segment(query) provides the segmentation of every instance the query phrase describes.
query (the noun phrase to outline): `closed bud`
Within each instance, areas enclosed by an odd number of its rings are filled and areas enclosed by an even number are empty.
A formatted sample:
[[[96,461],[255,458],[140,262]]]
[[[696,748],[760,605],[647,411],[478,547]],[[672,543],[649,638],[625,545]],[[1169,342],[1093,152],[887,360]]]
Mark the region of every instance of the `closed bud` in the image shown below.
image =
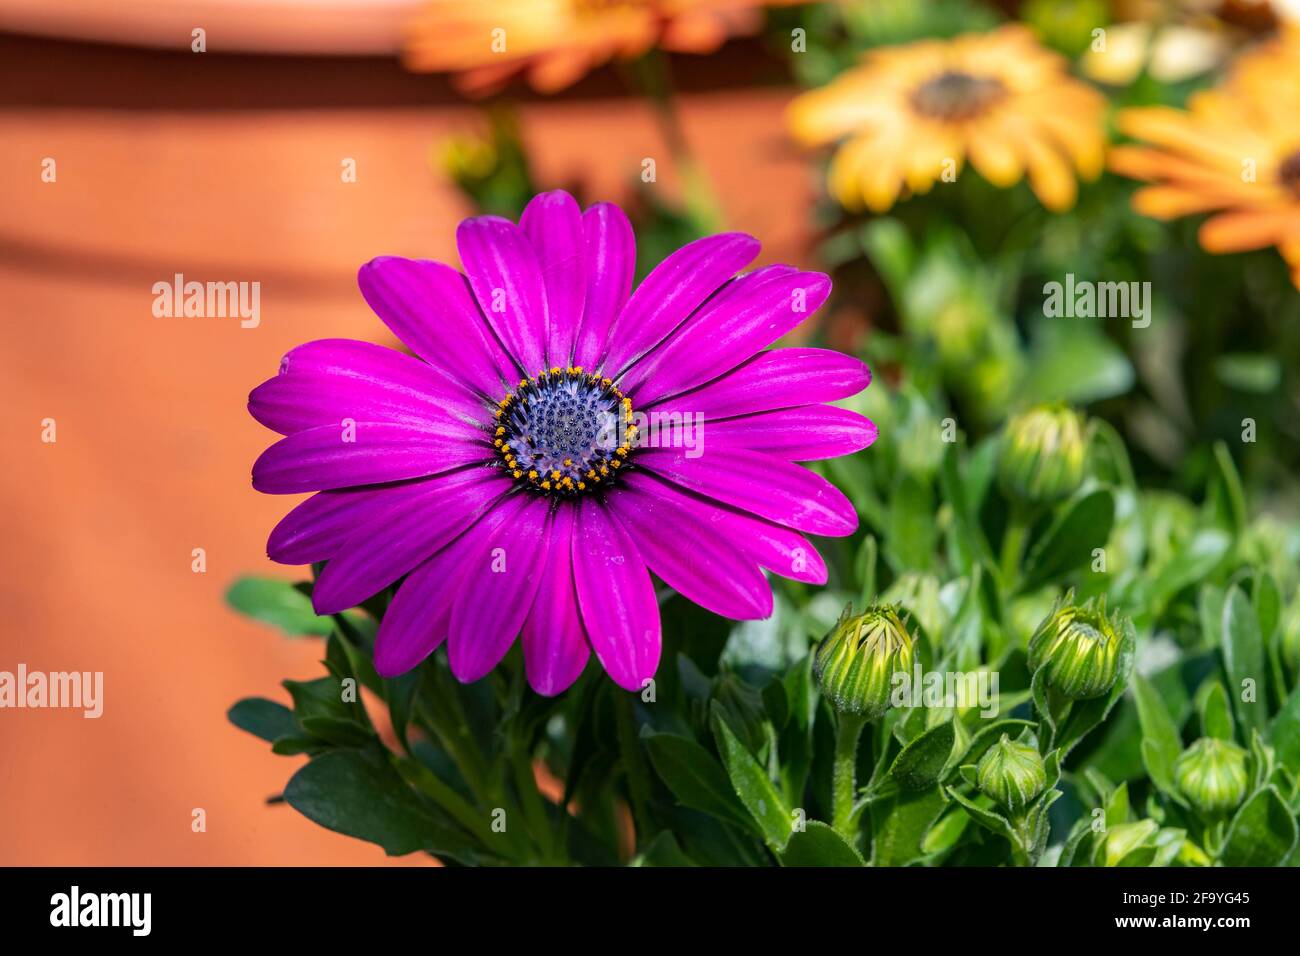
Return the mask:
[[[986,751],[976,767],[976,781],[979,789],[1001,807],[1014,814],[1023,811],[1033,799],[1041,793],[1046,785],[1046,773],[1043,761],[1036,747],[1011,741],[1004,733],[1000,740]]]
[[[1050,503],[1071,495],[1083,481],[1086,452],[1085,422],[1082,415],[1061,403],[1036,407],[1013,418],[1006,427],[998,465],[999,484],[1008,496],[1030,504]]]
[[[814,661],[814,671],[823,693],[838,711],[862,716],[869,720],[878,720],[889,709],[894,674],[911,672],[914,651],[913,640],[893,605],[876,605],[853,617],[851,607],[846,608],[836,626],[818,647]]]
[[[1030,639],[1028,661],[1031,674],[1043,669],[1046,684],[1072,700],[1095,698],[1109,692],[1115,684],[1123,641],[1117,623],[1106,615],[1104,602],[1090,601],[1081,606],[1061,602],[1045,619]]]
[[[1231,741],[1205,737],[1198,740],[1181,754],[1174,766],[1175,783],[1182,794],[1202,813],[1208,816],[1218,816],[1236,808],[1245,796],[1247,786],[1246,751]]]

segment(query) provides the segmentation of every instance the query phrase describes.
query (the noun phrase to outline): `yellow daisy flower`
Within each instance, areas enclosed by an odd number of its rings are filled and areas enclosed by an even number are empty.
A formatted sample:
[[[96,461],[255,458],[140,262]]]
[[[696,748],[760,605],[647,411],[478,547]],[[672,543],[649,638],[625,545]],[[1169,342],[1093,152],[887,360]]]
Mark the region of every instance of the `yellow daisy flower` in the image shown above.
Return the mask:
[[[525,71],[532,86],[542,92],[554,92],[578,80],[590,70],[614,58],[634,58],[655,47],[678,52],[708,53],[718,48],[729,36],[755,32],[761,24],[760,8],[806,2],[802,0],[492,0],[429,0],[407,25],[403,61],[408,68],[421,72],[449,72],[457,74],[457,85],[470,93],[484,93],[499,87],[517,73]]]
[[[1152,183],[1135,192],[1132,205],[1140,213],[1163,221],[1197,213],[1217,213],[1203,223],[1198,234],[1203,249],[1216,255],[1276,246],[1291,268],[1293,282],[1300,288],[1300,27],[1291,28],[1272,41],[1241,57],[1219,87],[1192,95],[1186,111],[1165,107],[1142,107],[1121,111],[1118,122],[1122,132],[1148,145],[1116,146],[1108,162],[1114,172]]]
[[[869,52],[861,65],[840,75],[830,85],[797,97],[787,115],[794,135],[807,146],[843,141],[831,162],[829,189],[847,208],[884,212],[906,191],[926,193],[937,180],[955,178],[966,158],[986,180],[1000,187],[1011,187],[1027,173],[1031,188],[1047,208],[1058,211],[1072,207],[1077,195],[1076,174],[1090,180],[1101,173],[1104,162],[1103,96],[1091,87],[1068,76],[1065,59],[1042,47],[1027,28],[1011,24],[985,34],[969,34],[950,40],[926,40]]]

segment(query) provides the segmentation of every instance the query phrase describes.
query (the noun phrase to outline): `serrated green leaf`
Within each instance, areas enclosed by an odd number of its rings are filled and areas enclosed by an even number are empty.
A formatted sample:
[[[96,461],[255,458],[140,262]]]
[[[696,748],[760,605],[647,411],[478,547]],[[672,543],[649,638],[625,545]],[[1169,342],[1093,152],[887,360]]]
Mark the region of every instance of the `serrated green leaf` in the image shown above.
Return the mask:
[[[803,830],[794,832],[779,857],[782,864],[788,867],[865,867],[865,862],[857,850],[829,825],[819,821],[809,821]]]
[[[734,791],[757,825],[769,847],[777,852],[785,845],[793,831],[794,817],[775,787],[755,758],[740,742],[714,709],[713,726],[721,746],[723,761]]]
[[[734,796],[726,771],[703,746],[685,737],[671,734],[644,732],[642,738],[654,770],[680,803],[760,835],[762,834],[743,806]]]
[[[887,775],[903,792],[914,792],[932,787],[940,778],[952,754],[955,737],[952,721],[948,720],[929,729],[903,748],[893,762]]]
[[[1274,787],[1269,786],[1254,794],[1234,815],[1228,830],[1220,857],[1224,866],[1277,866],[1285,860],[1297,843],[1297,828],[1295,819],[1286,803]]]

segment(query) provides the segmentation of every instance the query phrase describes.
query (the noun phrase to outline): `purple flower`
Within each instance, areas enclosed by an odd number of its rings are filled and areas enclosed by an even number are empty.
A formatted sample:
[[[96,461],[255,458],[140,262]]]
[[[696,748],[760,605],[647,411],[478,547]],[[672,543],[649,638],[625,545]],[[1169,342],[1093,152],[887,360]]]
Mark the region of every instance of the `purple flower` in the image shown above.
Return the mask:
[[[856,530],[856,511],[839,489],[794,462],[851,454],[873,442],[877,429],[866,417],[823,403],[858,393],[871,379],[863,362],[836,352],[809,348],[763,351],[822,305],[830,290],[829,277],[778,264],[736,276],[759,252],[756,239],[738,232],[707,237],[673,252],[632,292],[636,242],[625,214],[611,203],[580,210],[570,195],[558,190],[535,197],[517,224],[491,215],[462,221],[456,236],[465,274],[438,262],[381,257],[360,268],[359,289],[375,312],[418,358],[359,340],[323,340],[302,345],[285,355],[279,374],[251,392],[248,409],[259,422],[286,436],[264,452],[253,467],[253,487],[272,494],[319,492],[293,509],[270,534],[268,554],[282,564],[326,563],[312,595],[318,613],[337,613],[404,578],[379,627],[374,663],[381,676],[407,672],[446,640],[452,672],[466,683],[486,676],[520,635],[529,683],[541,694],[556,695],[578,678],[592,650],[618,685],[637,690],[655,673],[660,654],[660,617],[650,571],[685,597],[729,619],[770,616],[774,598],[761,568],[804,582],[825,583],[826,564],[801,533],[842,537]]]

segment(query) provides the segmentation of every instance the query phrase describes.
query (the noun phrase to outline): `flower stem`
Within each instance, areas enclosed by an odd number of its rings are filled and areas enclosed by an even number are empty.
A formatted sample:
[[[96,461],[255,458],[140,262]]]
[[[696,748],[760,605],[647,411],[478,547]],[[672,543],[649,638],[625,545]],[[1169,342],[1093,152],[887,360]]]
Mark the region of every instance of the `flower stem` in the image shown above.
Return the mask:
[[[660,130],[667,144],[674,163],[682,178],[683,201],[692,226],[702,236],[718,231],[722,218],[720,207],[707,175],[690,150],[682,125],[673,90],[667,58],[662,52],[653,50],[635,62],[636,83],[640,90],[651,101]]]
[[[851,842],[856,837],[852,825],[856,792],[856,768],[858,747],[862,731],[866,724],[865,717],[849,713],[840,713],[838,719],[832,777],[832,824],[834,829]]]

